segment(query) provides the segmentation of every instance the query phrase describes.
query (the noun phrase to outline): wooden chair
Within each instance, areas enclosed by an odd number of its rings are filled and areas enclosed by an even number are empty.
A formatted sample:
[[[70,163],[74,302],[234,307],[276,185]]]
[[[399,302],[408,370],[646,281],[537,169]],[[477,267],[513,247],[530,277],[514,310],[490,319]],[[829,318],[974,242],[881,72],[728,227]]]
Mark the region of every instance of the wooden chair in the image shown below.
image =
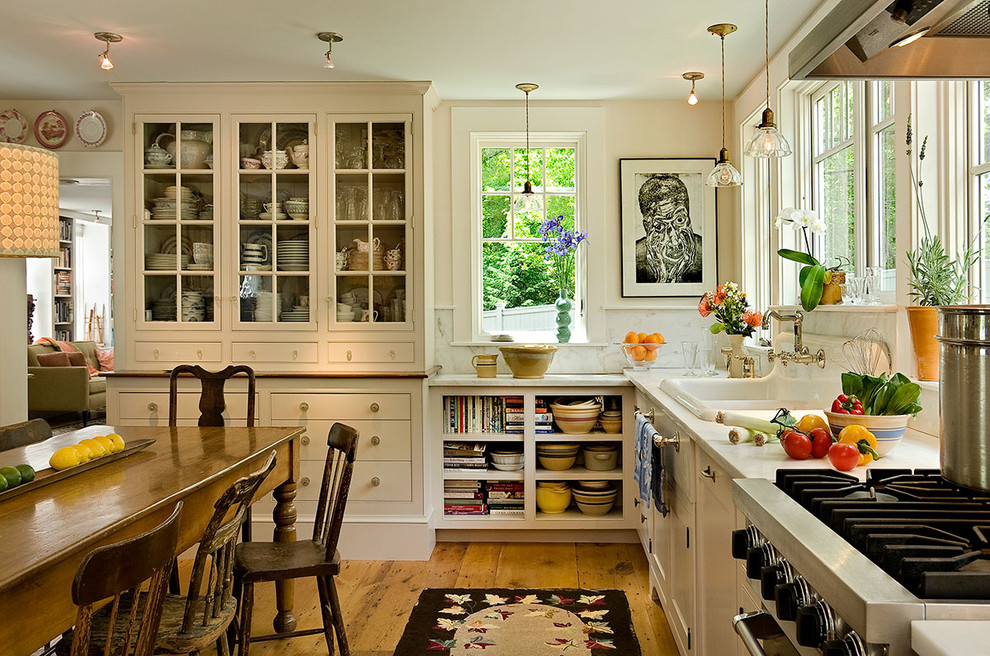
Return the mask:
[[[71,652],[62,647],[65,639],[57,645],[57,651],[75,656],[88,656],[92,654],[112,654],[116,656],[150,656],[154,651],[169,575],[177,542],[182,504],[180,501],[166,521],[148,532],[118,543],[98,547],[85,558],[77,571],[71,590],[73,602],[79,607],[74,630],[71,634]],[[112,603],[104,607],[105,611],[94,615],[94,604],[113,597]],[[146,581],[148,590],[138,596],[138,591]]]
[[[334,653],[333,640],[334,633],[342,656],[350,656],[334,578],[340,571],[340,556],[336,549],[345,509],[358,439],[358,431],[341,423],[334,423],[329,432],[327,457],[321,484],[312,540],[276,543],[251,542],[238,545],[235,550],[234,573],[241,592],[240,634],[239,638],[240,656],[248,656],[250,643],[254,641],[285,638],[324,633],[330,655]],[[320,600],[323,628],[259,636],[250,636],[255,583],[310,577],[316,578]]]
[[[230,656],[227,631],[236,614],[236,600],[233,596],[233,556],[239,530],[247,515],[247,509],[258,489],[276,465],[276,455],[274,451],[260,470],[234,482],[215,503],[214,513],[201,538],[191,573],[187,596],[166,594],[157,641],[156,653],[195,654],[215,643],[218,655]]]
[[[53,433],[49,424],[44,419],[34,419],[27,421],[0,427],[0,451],[6,450],[37,443],[51,438]]]

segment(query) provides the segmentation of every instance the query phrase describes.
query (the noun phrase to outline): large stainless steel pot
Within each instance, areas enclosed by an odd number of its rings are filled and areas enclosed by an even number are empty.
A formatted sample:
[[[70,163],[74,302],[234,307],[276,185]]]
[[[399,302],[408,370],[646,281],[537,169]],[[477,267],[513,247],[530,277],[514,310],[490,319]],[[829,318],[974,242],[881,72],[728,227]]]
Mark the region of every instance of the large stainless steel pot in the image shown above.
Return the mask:
[[[963,486],[990,491],[990,305],[938,306],[939,319],[940,367],[940,430],[941,472],[946,479]]]

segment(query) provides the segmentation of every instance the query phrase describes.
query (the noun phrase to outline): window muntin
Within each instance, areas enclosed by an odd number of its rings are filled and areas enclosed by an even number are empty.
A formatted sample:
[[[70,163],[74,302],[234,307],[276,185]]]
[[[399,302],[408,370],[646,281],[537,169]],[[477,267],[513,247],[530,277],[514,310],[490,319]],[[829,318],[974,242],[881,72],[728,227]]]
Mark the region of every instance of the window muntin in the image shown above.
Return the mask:
[[[813,129],[816,147],[813,153],[813,187],[814,205],[826,224],[823,260],[831,266],[839,257],[856,264],[855,231],[856,220],[855,205],[855,156],[854,139],[856,135],[854,122],[855,84],[847,81],[828,86],[813,99]]]
[[[969,129],[971,133],[970,164],[971,216],[968,233],[974,237],[969,240],[976,248],[982,245],[982,252],[975,268],[973,284],[979,287],[978,291],[980,302],[985,303],[990,302],[990,230],[985,219],[990,215],[990,81],[973,82],[970,88],[971,96]]]

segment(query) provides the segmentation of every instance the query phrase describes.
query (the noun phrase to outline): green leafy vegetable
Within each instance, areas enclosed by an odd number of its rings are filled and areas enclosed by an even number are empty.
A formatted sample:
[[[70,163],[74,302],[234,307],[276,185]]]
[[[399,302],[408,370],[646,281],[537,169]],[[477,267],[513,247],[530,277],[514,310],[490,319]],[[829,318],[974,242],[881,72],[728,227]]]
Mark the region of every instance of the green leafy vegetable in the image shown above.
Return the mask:
[[[842,374],[842,390],[844,394],[858,397],[862,403],[865,415],[896,415],[907,414],[915,415],[923,409],[919,403],[921,388],[900,372],[889,378],[885,374],[878,377],[848,372]]]

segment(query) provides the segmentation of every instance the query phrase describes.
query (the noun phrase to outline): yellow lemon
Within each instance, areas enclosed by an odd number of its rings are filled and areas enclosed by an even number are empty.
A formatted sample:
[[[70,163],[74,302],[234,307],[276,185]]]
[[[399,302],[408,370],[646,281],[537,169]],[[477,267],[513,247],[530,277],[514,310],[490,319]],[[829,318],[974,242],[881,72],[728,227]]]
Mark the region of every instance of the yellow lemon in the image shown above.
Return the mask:
[[[123,439],[120,435],[115,433],[112,433],[106,436],[111,440],[114,447],[114,452],[122,451],[125,447],[125,443]]]
[[[92,437],[81,442],[90,448],[94,455],[94,458],[99,458],[108,454],[107,449],[99,442]]]
[[[80,464],[79,454],[75,446],[67,446],[59,449],[52,455],[49,461],[50,466],[56,470],[60,471]]]
[[[91,438],[103,447],[106,454],[110,454],[116,452],[116,448],[114,447],[113,442],[108,436],[98,436]]]
[[[78,442],[74,447],[79,455],[79,459],[81,463],[84,463],[94,459],[95,455],[90,447],[86,444],[82,442]]]

